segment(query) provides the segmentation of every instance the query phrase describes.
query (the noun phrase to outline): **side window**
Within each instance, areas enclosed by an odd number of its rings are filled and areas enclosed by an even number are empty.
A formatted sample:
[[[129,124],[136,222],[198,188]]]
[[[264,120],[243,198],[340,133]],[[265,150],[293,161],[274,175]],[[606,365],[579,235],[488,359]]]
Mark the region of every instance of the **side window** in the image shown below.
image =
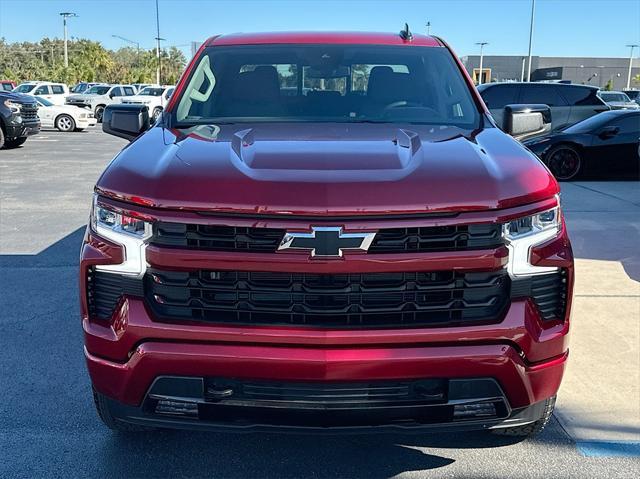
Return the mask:
[[[126,86],[124,87],[123,88],[124,92],[124,96],[131,96],[135,94],[134,90],[132,87]]]
[[[64,89],[62,85],[51,85],[51,89],[53,94],[56,95],[65,94]]]
[[[503,108],[507,105],[516,103],[518,91],[520,87],[516,85],[510,85],[505,85],[487,87],[480,93],[488,108],[493,109],[498,109]]]
[[[33,94],[36,95],[48,95],[49,93],[49,88],[45,85],[44,85],[36,88]]]
[[[174,88],[169,88],[165,93],[165,97],[168,101],[170,99],[174,91]]]
[[[576,86],[566,86],[559,90],[561,94],[568,102],[572,106],[589,106],[602,105],[603,103],[601,99],[597,95],[597,90],[593,88],[588,88]]]
[[[558,94],[556,86],[550,84],[542,85],[527,85],[522,88],[521,97],[519,102],[525,104],[529,103],[534,104],[545,104],[549,106],[566,106],[567,104],[563,98]]]
[[[623,118],[619,118],[615,120],[610,122],[608,126],[615,126],[620,128],[619,134],[629,134],[634,133],[640,137],[640,115],[630,115]]]
[[[119,87],[114,87],[111,91],[110,96],[113,97],[118,97],[123,96],[122,93],[121,88]]]

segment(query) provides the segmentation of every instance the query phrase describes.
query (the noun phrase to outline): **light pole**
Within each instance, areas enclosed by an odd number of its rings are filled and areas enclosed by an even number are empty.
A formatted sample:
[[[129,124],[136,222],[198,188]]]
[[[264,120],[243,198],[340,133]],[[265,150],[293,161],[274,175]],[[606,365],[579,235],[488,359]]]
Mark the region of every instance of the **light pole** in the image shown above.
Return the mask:
[[[535,0],[532,0],[531,16],[530,21],[530,33],[529,37],[528,58],[527,82],[530,82],[531,74],[532,50],[532,41],[534,25],[535,7]]]
[[[116,38],[128,43],[136,46],[136,52],[137,62],[139,66],[140,61],[139,57],[140,53],[140,49],[139,42],[138,42],[131,40],[119,35],[112,34],[111,37]]]
[[[475,44],[480,46],[480,55],[479,74],[478,85],[482,84],[483,80],[483,50],[484,46],[488,44],[488,42],[478,42]]]
[[[68,66],[68,49],[67,44],[68,40],[67,27],[67,18],[78,17],[77,13],[71,12],[62,12],[58,14],[63,17],[64,42],[64,65],[66,69]]]
[[[159,16],[159,11],[158,0],[155,1],[156,11],[156,22],[157,30],[156,43],[157,65],[156,78],[156,82],[159,86],[161,83],[161,66],[160,45],[160,41],[165,39],[160,37]]]
[[[427,29],[427,35],[430,35],[431,23],[430,21],[427,21],[426,25]]]
[[[637,44],[628,44],[630,45],[625,45],[630,48],[630,52],[629,65],[627,81],[626,85],[626,89],[629,90],[630,88],[632,70],[633,56],[633,50],[634,48],[640,46]]]

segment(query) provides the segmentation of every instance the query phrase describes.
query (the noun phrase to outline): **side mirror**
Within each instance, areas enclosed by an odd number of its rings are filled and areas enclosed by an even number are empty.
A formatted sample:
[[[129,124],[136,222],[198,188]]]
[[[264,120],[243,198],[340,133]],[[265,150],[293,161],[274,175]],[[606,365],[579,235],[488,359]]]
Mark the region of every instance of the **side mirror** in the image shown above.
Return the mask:
[[[619,133],[619,127],[615,126],[606,126],[598,133],[598,137],[601,139],[606,140],[604,139],[609,139],[615,136]]]
[[[551,131],[551,111],[548,105],[540,104],[514,104],[505,106],[503,130],[518,140],[523,140],[533,136],[542,135]]]
[[[103,113],[103,120],[102,127],[104,132],[131,141],[150,128],[150,121],[148,108],[146,105],[126,104],[113,104],[107,106]]]

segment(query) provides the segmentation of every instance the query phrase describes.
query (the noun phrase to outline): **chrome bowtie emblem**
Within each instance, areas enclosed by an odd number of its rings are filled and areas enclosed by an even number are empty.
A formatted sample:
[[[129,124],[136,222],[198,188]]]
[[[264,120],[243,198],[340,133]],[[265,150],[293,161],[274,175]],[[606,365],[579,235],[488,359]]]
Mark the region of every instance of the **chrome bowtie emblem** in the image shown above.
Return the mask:
[[[310,251],[311,257],[342,257],[344,250],[352,250],[367,251],[375,236],[376,232],[348,233],[344,233],[342,227],[312,227],[312,233],[300,232],[289,232],[285,234],[277,250],[293,249]]]

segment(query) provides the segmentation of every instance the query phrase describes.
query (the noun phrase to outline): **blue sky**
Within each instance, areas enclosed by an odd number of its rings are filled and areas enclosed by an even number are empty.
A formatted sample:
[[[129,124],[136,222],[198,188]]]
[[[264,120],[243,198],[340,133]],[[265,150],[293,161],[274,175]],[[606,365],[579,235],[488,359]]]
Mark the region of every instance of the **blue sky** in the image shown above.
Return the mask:
[[[445,38],[460,56],[477,53],[476,41],[488,41],[484,54],[526,54],[531,0],[234,0],[160,0],[161,36],[167,39],[166,44],[179,46],[188,53],[190,41],[198,41],[217,33],[283,30],[322,30],[399,31],[406,20],[414,32],[426,32],[425,22],[431,21],[431,32]],[[69,21],[69,35],[101,41],[108,48],[117,48],[125,44],[111,35],[117,34],[138,42],[145,48],[153,48],[155,33],[155,0],[0,0],[0,36],[9,41],[37,41],[43,36],[62,37],[62,23],[58,13],[62,11],[74,11],[80,16]],[[630,50],[624,46],[630,43],[640,43],[640,0],[537,0],[533,54],[547,56],[628,56]]]

